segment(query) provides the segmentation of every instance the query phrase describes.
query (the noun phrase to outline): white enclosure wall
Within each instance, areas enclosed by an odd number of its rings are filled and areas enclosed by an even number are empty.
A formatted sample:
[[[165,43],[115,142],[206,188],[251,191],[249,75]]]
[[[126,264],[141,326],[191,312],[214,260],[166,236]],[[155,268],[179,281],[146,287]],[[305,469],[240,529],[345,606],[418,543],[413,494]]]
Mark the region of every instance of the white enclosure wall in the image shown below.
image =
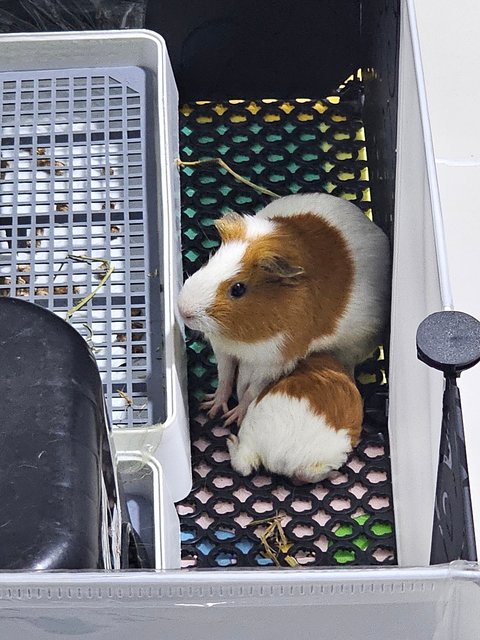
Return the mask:
[[[434,569],[382,569],[378,570],[262,572],[229,572],[228,580],[220,581],[218,572],[129,575],[46,575],[0,576],[0,613],[3,640],[17,640],[33,637],[37,640],[50,640],[55,637],[81,636],[90,640],[129,640],[133,637],[145,639],[186,640],[192,638],[196,640],[249,640],[267,635],[280,640],[298,637],[325,640],[340,638],[344,640],[387,638],[391,640],[474,640],[478,639],[477,612],[480,605],[480,590],[474,579],[478,573],[459,567],[438,567]]]
[[[404,1],[402,5],[399,83],[396,193],[394,237],[390,363],[389,427],[398,561],[402,566],[429,565],[441,421],[443,381],[441,373],[431,369],[417,359],[415,338],[418,325],[429,314],[451,305],[446,264],[445,249],[442,239],[441,216],[425,98],[421,65],[416,48],[417,36],[412,5]]]

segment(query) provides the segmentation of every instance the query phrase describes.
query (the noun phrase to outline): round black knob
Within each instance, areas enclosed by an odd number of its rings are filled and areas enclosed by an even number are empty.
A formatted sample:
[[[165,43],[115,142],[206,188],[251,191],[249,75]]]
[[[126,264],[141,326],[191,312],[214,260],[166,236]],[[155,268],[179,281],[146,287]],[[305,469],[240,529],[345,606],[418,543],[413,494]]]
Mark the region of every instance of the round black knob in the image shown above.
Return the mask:
[[[418,358],[433,368],[439,369],[448,375],[458,375],[463,371],[473,366],[480,361],[480,321],[465,313],[456,311],[441,311],[430,315],[419,325],[416,338]]]

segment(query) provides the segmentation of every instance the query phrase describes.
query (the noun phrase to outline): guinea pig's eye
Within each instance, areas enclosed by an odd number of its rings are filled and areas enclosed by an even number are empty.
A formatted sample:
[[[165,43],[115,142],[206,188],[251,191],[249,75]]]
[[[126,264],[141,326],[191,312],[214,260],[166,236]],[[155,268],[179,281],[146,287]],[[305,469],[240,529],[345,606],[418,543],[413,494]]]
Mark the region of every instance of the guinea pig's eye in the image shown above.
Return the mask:
[[[240,282],[236,282],[238,283],[233,284],[230,289],[230,295],[234,298],[239,298],[243,296],[246,292],[247,288],[245,284]]]

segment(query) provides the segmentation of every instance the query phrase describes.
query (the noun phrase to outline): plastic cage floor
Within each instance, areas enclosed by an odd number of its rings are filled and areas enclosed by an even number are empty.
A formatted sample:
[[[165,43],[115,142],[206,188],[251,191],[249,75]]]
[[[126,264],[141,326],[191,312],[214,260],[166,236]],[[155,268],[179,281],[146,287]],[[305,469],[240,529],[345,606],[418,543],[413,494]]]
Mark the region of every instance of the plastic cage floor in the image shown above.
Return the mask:
[[[231,469],[226,443],[227,431],[220,420],[207,421],[197,407],[205,394],[212,391],[216,383],[216,368],[210,347],[198,336],[188,335],[188,353],[193,472],[194,484],[190,495],[177,506],[181,522],[182,567],[236,567],[298,564],[315,566],[396,564],[396,558],[386,408],[388,394],[382,348],[357,370],[357,381],[365,401],[365,419],[361,441],[338,477],[315,485],[294,485],[287,478],[260,473],[244,479]],[[354,80],[327,99],[229,101],[222,104],[205,102],[183,105],[180,117],[180,151],[182,161],[192,161],[209,157],[220,157],[239,174],[281,195],[303,191],[324,191],[353,200],[371,217],[371,211],[364,129],[361,119],[362,82]],[[252,213],[269,203],[269,198],[240,183],[214,163],[182,168],[182,237],[185,275],[189,275],[202,265],[219,242],[212,220],[228,210]],[[277,514],[281,516],[279,537],[284,534],[283,545],[276,544],[273,537],[267,540],[274,549],[273,557],[266,555],[264,537]]]
[[[159,328],[161,324],[159,236],[155,216],[146,214],[149,209],[155,214],[155,195],[149,187],[153,163],[148,163],[146,104],[146,74],[136,66],[111,69],[84,69],[0,74],[0,295],[19,297],[46,307],[64,318],[71,311],[70,322],[90,343],[102,376],[108,412],[114,426],[123,427],[151,424],[163,419],[163,365],[161,358]],[[101,286],[88,303],[75,310],[102,281]]]

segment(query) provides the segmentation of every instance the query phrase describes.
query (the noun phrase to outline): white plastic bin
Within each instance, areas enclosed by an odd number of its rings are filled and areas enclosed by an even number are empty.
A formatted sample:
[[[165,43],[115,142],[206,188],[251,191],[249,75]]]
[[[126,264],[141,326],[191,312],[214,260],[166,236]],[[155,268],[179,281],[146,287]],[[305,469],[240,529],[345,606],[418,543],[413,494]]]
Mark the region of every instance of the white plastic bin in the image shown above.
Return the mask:
[[[121,640],[136,635],[143,638],[255,638],[265,634],[278,637],[358,638],[424,639],[477,638],[478,632],[475,612],[478,607],[478,567],[464,564],[428,568],[441,418],[442,378],[416,360],[415,333],[419,322],[431,312],[451,307],[440,213],[412,1],[402,1],[401,5],[400,61],[392,303],[390,393],[390,438],[399,568],[327,570],[174,571],[67,574],[17,574],[0,576],[0,615],[5,639],[34,635],[38,640],[80,633],[95,640],[111,638],[113,634]],[[64,34],[52,36],[8,36],[0,41],[2,65],[6,60],[28,69],[34,59],[44,61],[38,47],[46,47],[49,37],[56,39],[56,62],[73,53],[84,67],[102,55],[102,64],[115,55],[109,44],[130,43],[119,64],[156,65],[160,40],[154,35],[132,32],[120,34]],[[180,459],[163,459],[162,451],[168,452],[168,429],[172,441],[186,442],[185,432],[174,428],[174,417],[183,424],[183,404],[173,356],[176,327],[173,317],[173,284],[166,305],[168,322],[166,338],[170,351],[171,424],[160,438],[161,430],[116,433],[120,464],[149,464],[144,438],[153,432],[152,454],[163,467],[171,490],[174,483],[169,464],[184,466],[187,446],[182,443]],[[175,153],[176,133],[170,128],[171,154],[166,162],[171,169],[162,185],[162,197],[168,197],[166,212],[178,212],[178,195],[171,161]],[[154,487],[155,463],[143,479],[132,472],[133,494],[160,495]],[[175,215],[163,222],[169,227],[164,254],[173,256]],[[175,105],[169,104],[171,124]],[[183,479],[181,494],[189,488]],[[85,45],[78,51],[73,42]],[[159,139],[158,153],[164,152]]]

